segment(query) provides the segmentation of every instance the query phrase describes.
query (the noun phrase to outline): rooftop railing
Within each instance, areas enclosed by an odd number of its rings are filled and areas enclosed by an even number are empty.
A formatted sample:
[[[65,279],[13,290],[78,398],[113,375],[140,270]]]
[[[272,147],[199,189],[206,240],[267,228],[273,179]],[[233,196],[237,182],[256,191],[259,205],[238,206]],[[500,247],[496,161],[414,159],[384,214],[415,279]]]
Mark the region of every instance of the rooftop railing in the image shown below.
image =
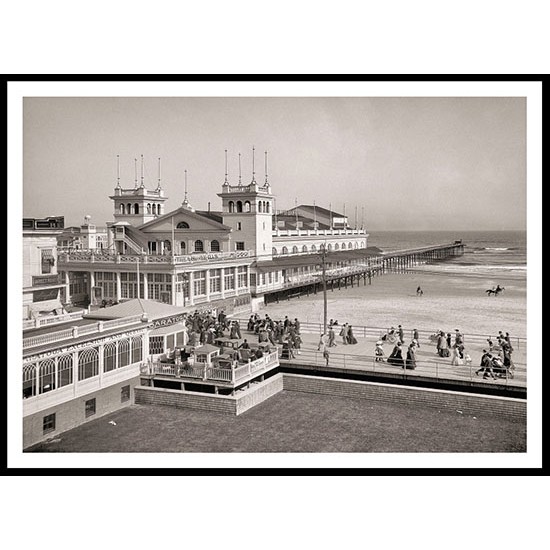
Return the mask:
[[[38,317],[34,319],[23,320],[23,330],[42,327],[47,326],[69,322],[73,320],[81,319],[86,312],[87,311],[83,310],[66,314],[51,316]]]
[[[217,382],[224,382],[234,385],[245,383],[253,378],[266,372],[279,365],[278,355],[278,351],[276,350],[260,358],[241,364],[236,361],[231,362],[231,366],[214,366],[210,364],[196,362],[193,364],[183,363],[179,365],[152,361],[142,363],[140,370],[141,375],[156,376],[164,376],[205,381]]]
[[[23,349],[27,349],[44,345],[63,341],[68,339],[72,339],[91,334],[100,333],[107,330],[111,330],[118,327],[122,327],[134,324],[142,320],[142,315],[136,315],[124,318],[105,321],[100,321],[82,326],[76,326],[63,330],[26,338],[23,339]]]

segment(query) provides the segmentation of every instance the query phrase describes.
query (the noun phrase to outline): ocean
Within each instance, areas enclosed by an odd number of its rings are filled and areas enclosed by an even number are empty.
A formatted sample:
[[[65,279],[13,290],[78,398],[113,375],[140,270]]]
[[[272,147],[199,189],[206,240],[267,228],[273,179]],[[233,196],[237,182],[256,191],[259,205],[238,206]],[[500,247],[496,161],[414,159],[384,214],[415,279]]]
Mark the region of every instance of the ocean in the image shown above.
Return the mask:
[[[525,279],[527,274],[527,231],[406,231],[381,231],[369,233],[368,245],[378,247],[384,251],[390,251],[446,243],[461,239],[465,246],[463,255],[440,263],[423,266],[417,266],[420,270],[444,274],[456,274],[473,277],[496,278]]]

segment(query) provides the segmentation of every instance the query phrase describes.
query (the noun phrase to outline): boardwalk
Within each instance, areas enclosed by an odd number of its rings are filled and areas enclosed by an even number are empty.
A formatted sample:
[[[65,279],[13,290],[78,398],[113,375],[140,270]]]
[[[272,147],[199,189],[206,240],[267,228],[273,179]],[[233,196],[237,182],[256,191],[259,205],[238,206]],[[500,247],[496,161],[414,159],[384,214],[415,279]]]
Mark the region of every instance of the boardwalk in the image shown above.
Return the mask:
[[[353,331],[359,343],[352,345],[344,345],[336,330],[336,346],[329,349],[330,356],[329,367],[335,371],[393,375],[410,379],[425,377],[435,380],[468,382],[489,385],[501,385],[525,389],[527,385],[526,352],[527,344],[525,339],[517,338],[513,340],[514,351],[513,360],[515,367],[512,377],[503,376],[496,379],[485,379],[480,375],[476,375],[483,350],[487,343],[485,337],[478,335],[465,335],[466,348],[472,359],[472,364],[452,366],[450,358],[442,358],[437,355],[435,344],[430,338],[430,331],[419,331],[420,347],[417,351],[416,370],[404,370],[385,361],[393,348],[392,344],[383,345],[385,357],[383,362],[376,362],[374,355],[375,344],[384,330],[376,327],[364,327],[354,326]],[[321,352],[317,350],[320,334],[320,325],[303,323],[300,330],[303,342],[299,354],[295,351],[295,358],[291,360],[280,358],[281,365],[298,364],[314,367],[325,367],[325,361]],[[403,355],[406,356],[406,348],[412,337],[410,334],[406,334]],[[257,336],[247,333],[246,337],[251,341]],[[246,326],[246,320],[240,319],[241,326]]]

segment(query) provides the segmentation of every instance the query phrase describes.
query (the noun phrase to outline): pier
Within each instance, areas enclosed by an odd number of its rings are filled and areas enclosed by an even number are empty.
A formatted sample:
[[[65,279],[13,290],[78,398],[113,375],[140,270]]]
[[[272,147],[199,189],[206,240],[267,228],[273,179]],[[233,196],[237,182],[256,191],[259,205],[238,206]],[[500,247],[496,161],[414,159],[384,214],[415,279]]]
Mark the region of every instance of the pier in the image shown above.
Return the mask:
[[[265,291],[264,296],[265,303],[272,303],[290,299],[297,296],[315,294],[323,291],[323,282],[322,263],[325,262],[325,272],[324,277],[328,291],[332,291],[355,286],[371,284],[374,277],[383,275],[387,273],[404,273],[416,266],[440,262],[463,255],[465,246],[461,239],[450,243],[386,252],[379,252],[369,249],[352,251],[354,257],[348,257],[350,253],[342,252],[330,253],[302,256],[304,260],[300,262],[306,269],[317,265],[318,270],[300,274],[301,267],[286,271],[283,283],[281,288]],[[283,259],[290,262],[293,256]]]

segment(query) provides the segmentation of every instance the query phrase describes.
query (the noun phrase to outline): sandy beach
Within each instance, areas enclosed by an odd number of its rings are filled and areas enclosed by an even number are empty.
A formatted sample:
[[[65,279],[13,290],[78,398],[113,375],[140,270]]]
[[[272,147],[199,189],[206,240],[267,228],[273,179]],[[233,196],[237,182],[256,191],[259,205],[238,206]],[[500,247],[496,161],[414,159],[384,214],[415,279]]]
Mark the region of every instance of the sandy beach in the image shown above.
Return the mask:
[[[328,319],[337,319],[340,324],[347,322],[353,325],[386,328],[400,324],[407,330],[417,329],[421,331],[434,332],[439,329],[454,333],[455,327],[465,334],[497,337],[499,331],[509,332],[512,337],[526,338],[526,282],[516,278],[504,279],[499,277],[499,284],[507,289],[497,297],[488,297],[484,291],[494,283],[484,278],[476,278],[457,275],[445,275],[417,272],[408,274],[387,274],[372,279],[372,284],[327,292]],[[323,301],[322,292],[314,296],[295,298],[291,300],[265,306],[261,310],[276,319],[288,316],[305,322],[323,323]],[[420,285],[425,293],[420,298],[416,294],[416,288]]]
[[[359,345],[353,347],[355,353],[372,355],[376,337],[368,336],[363,344],[359,327],[363,326],[380,328],[380,334],[390,327],[402,324],[408,342],[414,328],[420,330],[422,346],[417,356],[421,360],[435,358],[435,347],[428,346],[427,336],[440,329],[454,334],[457,328],[465,335],[467,349],[476,365],[486,344],[486,338],[491,337],[496,341],[499,331],[509,332],[515,347],[514,361],[525,364],[527,351],[524,340],[520,346],[514,338],[526,338],[527,304],[525,279],[512,274],[507,279],[499,276],[498,283],[507,289],[497,297],[488,297],[485,291],[498,282],[483,276],[474,276],[470,274],[430,272],[427,266],[425,271],[420,270],[405,274],[386,274],[372,279],[372,285],[363,285],[327,292],[328,320],[337,319],[340,325],[346,322],[356,327],[355,334],[360,340]],[[265,306],[258,312],[261,316],[268,314],[274,319],[283,319],[286,314],[291,319],[297,318],[302,322],[323,324],[323,300],[321,292],[316,295],[298,297]],[[304,345],[308,348],[315,349],[318,336],[311,335],[304,336]],[[416,288],[420,285],[425,293],[420,297],[416,295]],[[391,346],[385,346],[386,356],[391,350]],[[336,352],[343,352],[345,348],[339,346]]]

